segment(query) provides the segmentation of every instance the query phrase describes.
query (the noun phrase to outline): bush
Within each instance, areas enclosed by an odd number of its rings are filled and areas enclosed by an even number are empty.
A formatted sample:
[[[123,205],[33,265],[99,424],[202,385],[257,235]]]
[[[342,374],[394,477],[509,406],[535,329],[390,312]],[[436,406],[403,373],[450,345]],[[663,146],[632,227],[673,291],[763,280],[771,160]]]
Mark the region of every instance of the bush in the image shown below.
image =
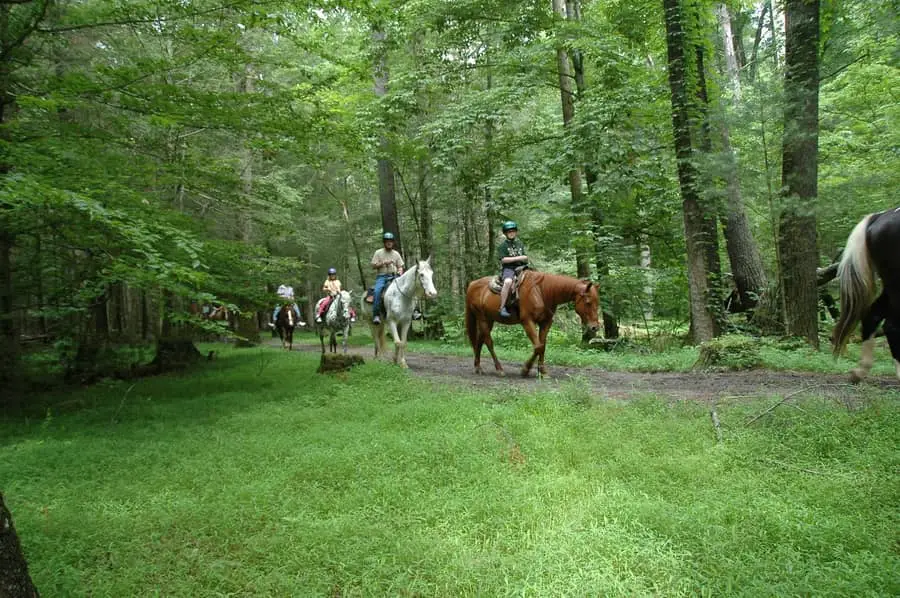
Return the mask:
[[[704,343],[700,345],[700,351],[698,359],[694,366],[695,369],[732,370],[747,370],[761,367],[763,362],[759,350],[760,344],[759,339],[750,338],[741,336],[724,336]]]

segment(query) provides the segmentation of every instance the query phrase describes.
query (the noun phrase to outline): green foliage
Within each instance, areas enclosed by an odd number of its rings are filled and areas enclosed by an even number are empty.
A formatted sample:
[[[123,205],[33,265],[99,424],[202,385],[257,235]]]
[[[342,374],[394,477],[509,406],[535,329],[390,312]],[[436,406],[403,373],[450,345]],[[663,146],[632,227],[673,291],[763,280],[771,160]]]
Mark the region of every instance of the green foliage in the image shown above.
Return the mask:
[[[706,406],[651,397],[626,404],[587,394],[577,380],[560,389],[505,398],[410,380],[403,371],[381,364],[367,364],[342,377],[315,375],[318,356],[267,351],[221,352],[221,358],[190,376],[165,376],[130,384],[111,383],[64,394],[75,413],[51,407],[41,419],[0,421],[0,475],[37,587],[45,594],[73,596],[153,594],[207,596],[230,593],[327,595],[411,594],[434,595],[644,595],[888,595],[896,590],[895,512],[896,434],[900,413],[892,397],[876,397],[852,410],[816,399],[800,403],[801,410],[777,409],[748,428],[743,424],[770,402],[744,402],[718,406],[725,441],[717,446]],[[292,384],[284,384],[283,371],[292,371]]]

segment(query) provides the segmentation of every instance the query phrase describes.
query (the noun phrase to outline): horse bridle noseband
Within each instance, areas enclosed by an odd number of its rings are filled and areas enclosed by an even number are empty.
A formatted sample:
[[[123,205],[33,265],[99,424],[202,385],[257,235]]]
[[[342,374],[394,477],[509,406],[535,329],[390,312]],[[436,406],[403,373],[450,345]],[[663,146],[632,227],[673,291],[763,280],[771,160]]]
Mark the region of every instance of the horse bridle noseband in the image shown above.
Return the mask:
[[[398,285],[397,289],[402,295],[408,299],[412,299],[412,297],[404,292]],[[416,275],[416,279],[421,285],[424,290],[424,285],[418,277],[422,274],[417,271]],[[412,268],[413,269],[418,269],[418,263]],[[415,284],[414,286],[413,296],[415,293]]]

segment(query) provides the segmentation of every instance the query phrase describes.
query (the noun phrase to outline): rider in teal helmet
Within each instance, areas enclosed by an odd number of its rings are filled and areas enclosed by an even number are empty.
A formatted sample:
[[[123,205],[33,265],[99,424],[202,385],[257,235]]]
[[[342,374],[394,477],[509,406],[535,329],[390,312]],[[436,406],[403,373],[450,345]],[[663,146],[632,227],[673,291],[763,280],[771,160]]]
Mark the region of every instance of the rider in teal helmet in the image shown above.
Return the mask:
[[[377,250],[370,263],[377,273],[374,290],[373,315],[373,324],[381,324],[380,316],[382,295],[385,288],[392,279],[403,273],[404,261],[400,253],[394,250],[395,235],[391,232],[387,231],[382,234],[383,248]]]
[[[516,275],[516,270],[521,267],[528,267],[528,258],[524,244],[517,237],[518,228],[515,221],[509,220],[503,223],[501,229],[505,239],[500,244],[497,251],[501,270],[501,277],[503,284],[501,291],[501,298],[499,315],[504,319],[512,316],[505,306]]]

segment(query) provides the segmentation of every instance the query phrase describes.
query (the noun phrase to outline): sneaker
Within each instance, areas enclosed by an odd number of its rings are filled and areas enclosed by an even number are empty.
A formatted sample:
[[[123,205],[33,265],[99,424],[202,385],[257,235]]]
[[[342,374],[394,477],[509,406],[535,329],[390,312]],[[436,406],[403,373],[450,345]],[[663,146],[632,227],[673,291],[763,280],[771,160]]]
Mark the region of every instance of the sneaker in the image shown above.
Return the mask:
[[[376,316],[378,315],[374,316],[372,322],[376,325],[381,324],[381,320],[380,316]]]
[[[268,322],[267,325],[269,328],[273,329],[275,328],[275,324],[272,322]]]
[[[315,321],[317,322],[315,323],[322,323],[322,318],[320,317],[316,317]]]
[[[507,307],[503,307],[499,312],[500,317],[505,318],[509,318],[511,317],[511,313],[505,308]]]

